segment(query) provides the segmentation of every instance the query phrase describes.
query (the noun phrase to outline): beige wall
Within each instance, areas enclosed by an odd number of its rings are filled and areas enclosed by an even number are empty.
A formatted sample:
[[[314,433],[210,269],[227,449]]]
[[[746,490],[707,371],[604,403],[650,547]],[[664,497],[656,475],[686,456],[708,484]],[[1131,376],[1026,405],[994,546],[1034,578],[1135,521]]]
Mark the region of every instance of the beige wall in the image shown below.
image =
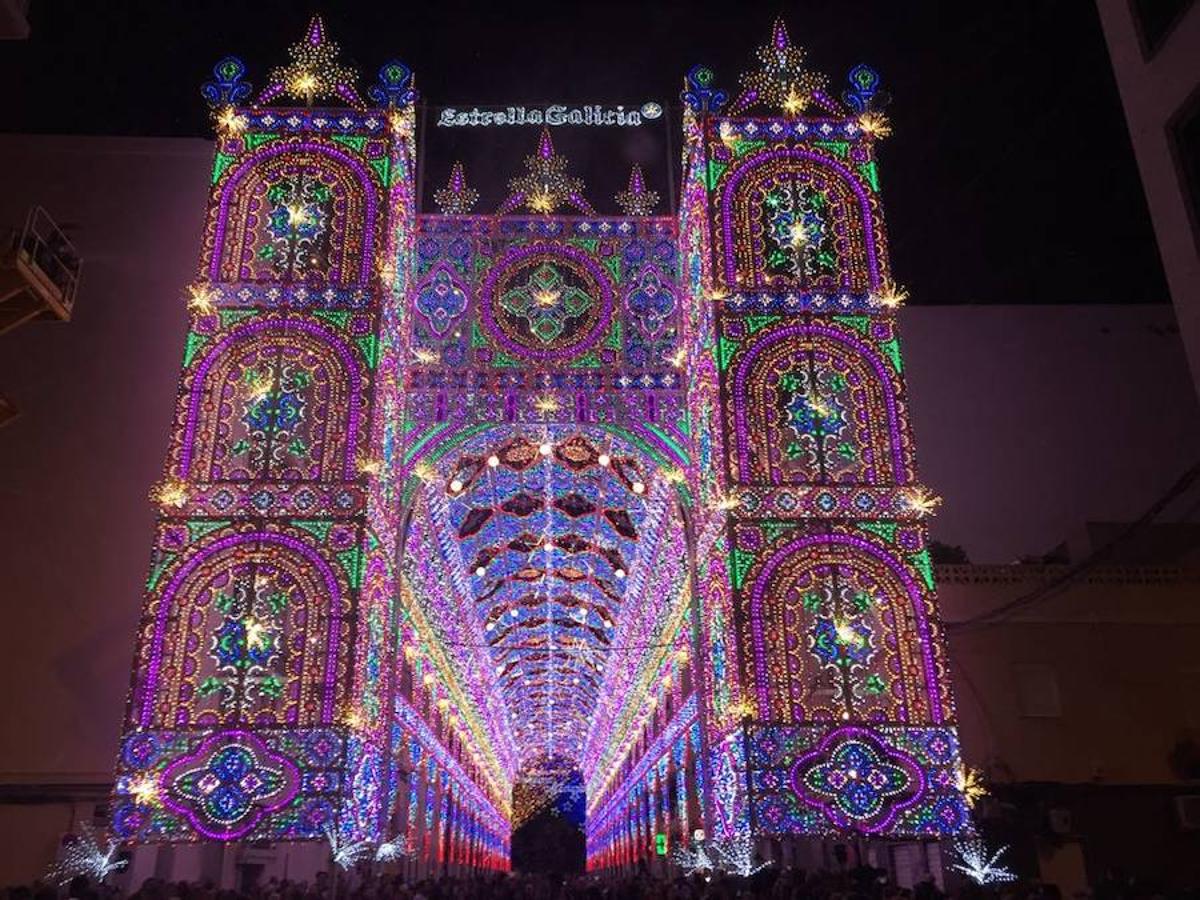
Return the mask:
[[[954,624],[1023,595],[1065,572],[1065,567],[1017,566],[943,566],[938,569],[940,600],[949,632],[949,647],[966,758],[998,780],[1114,784],[1162,784],[1179,781],[1169,768],[1166,757],[1184,729],[1200,726],[1200,569],[1100,567],[1061,593],[998,624],[964,630]],[[1057,686],[1059,715],[1031,716],[1019,697],[1022,677],[1035,688],[1048,678]]]

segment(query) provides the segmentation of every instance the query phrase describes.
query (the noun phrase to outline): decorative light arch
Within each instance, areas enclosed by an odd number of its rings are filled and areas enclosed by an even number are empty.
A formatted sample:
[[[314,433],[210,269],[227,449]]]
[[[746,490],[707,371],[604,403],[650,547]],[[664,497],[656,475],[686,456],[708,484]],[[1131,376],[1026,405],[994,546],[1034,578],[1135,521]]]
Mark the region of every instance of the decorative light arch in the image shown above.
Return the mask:
[[[911,608],[920,639],[920,649],[930,718],[938,725],[943,722],[942,688],[934,653],[934,640],[924,606],[922,590],[894,556],[870,541],[848,534],[826,533],[805,535],[776,547],[758,572],[750,589],[749,604],[749,622],[754,653],[755,689],[760,715],[769,716],[770,703],[769,678],[767,667],[768,656],[763,615],[765,597],[775,573],[784,562],[794,555],[822,545],[842,545],[870,557],[887,568],[903,587]]]
[[[334,720],[338,670],[337,660],[344,593],[341,582],[327,560],[311,545],[290,534],[261,530],[229,534],[212,541],[195,552],[176,570],[158,598],[150,644],[149,661],[138,708],[138,722],[141,727],[152,727],[154,723],[154,708],[163,660],[163,645],[171,613],[178,595],[198,568],[212,558],[233,551],[247,544],[265,544],[302,557],[305,563],[315,568],[325,586],[328,609],[327,647],[323,676],[321,724],[329,724]]]
[[[747,176],[762,166],[777,160],[798,160],[810,162],[830,170],[848,187],[857,200],[862,223],[868,285],[871,290],[877,289],[884,280],[879,256],[877,227],[870,197],[859,180],[850,169],[824,155],[797,147],[764,150],[747,157],[726,180],[721,193],[720,208],[724,278],[727,285],[736,285],[737,269],[734,217],[740,186]]]
[[[365,214],[362,251],[359,270],[359,281],[364,284],[371,279],[378,218],[378,199],[375,185],[365,166],[353,156],[327,144],[310,140],[300,141],[284,140],[267,144],[250,153],[227,174],[221,188],[218,202],[214,205],[215,215],[213,242],[209,264],[209,279],[214,282],[221,281],[221,270],[226,250],[226,234],[231,206],[238,186],[259,164],[276,157],[306,152],[328,157],[353,173],[361,187]]]
[[[355,475],[355,454],[358,446],[361,417],[363,376],[353,351],[338,335],[313,321],[294,318],[269,318],[252,321],[228,333],[206,353],[192,375],[183,435],[180,445],[179,477],[187,479],[190,475],[197,445],[197,430],[200,424],[202,407],[210,372],[226,352],[239,343],[250,340],[265,332],[276,330],[284,334],[289,330],[298,330],[317,338],[329,347],[340,361],[347,380],[348,402],[344,459],[342,465],[342,477],[348,480]]]
[[[900,406],[893,381],[882,359],[869,345],[842,330],[813,323],[806,323],[783,327],[767,334],[741,354],[733,373],[731,402],[734,420],[734,439],[738,479],[745,482],[750,471],[750,444],[748,428],[749,402],[748,391],[754,364],[759,356],[770,347],[794,337],[808,338],[818,336],[843,345],[869,364],[881,388],[886,412],[891,459],[895,482],[903,485],[911,480],[905,461],[903,435],[900,414]]]

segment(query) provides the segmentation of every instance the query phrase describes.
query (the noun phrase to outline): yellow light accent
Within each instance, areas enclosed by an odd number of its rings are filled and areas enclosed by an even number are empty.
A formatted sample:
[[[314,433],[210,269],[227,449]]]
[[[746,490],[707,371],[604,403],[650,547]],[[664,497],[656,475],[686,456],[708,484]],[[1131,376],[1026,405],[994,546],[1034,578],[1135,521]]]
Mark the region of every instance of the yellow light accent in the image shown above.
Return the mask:
[[[550,288],[540,288],[533,291],[533,299],[539,306],[548,307],[554,306],[558,301],[561,295],[561,291]]]
[[[187,287],[188,297],[188,308],[193,312],[199,315],[208,315],[214,312],[216,307],[214,301],[217,295],[217,291],[207,284],[202,282],[197,282]]]
[[[440,359],[439,353],[433,350],[426,348],[416,348],[413,352],[417,361],[422,364],[436,364]]]
[[[410,645],[406,645],[404,648],[404,654],[407,660],[411,662],[418,656],[418,652],[414,646]]]
[[[904,493],[903,502],[908,509],[920,516],[932,515],[942,503],[941,497],[924,488],[910,488]]]
[[[403,110],[392,110],[388,115],[388,122],[393,135],[400,138],[412,136],[414,119],[413,108],[410,106]]]
[[[727,714],[731,719],[739,720],[749,717],[753,717],[756,711],[756,707],[754,703],[748,699],[743,698],[729,705],[727,709]]]
[[[412,468],[412,474],[420,480],[425,482],[429,482],[435,480],[437,476],[436,470],[429,464],[425,462],[421,462]]]
[[[821,398],[809,398],[809,404],[813,412],[818,416],[822,418],[828,418],[831,412],[831,408],[827,401]]]
[[[157,780],[151,775],[144,775],[135,778],[128,784],[128,791],[137,805],[148,806],[160,806],[160,793]]]
[[[552,195],[547,192],[539,192],[530,196],[527,203],[532,211],[544,214],[550,214],[554,209],[556,204]]]
[[[547,394],[535,398],[533,402],[534,407],[539,413],[548,414],[558,412],[562,407],[562,403],[554,394]]]
[[[809,237],[808,230],[804,223],[798,221],[792,224],[789,233],[789,239],[790,243],[793,248],[801,248],[809,242]]]
[[[265,373],[255,373],[247,384],[247,397],[250,403],[257,403],[269,396],[274,388],[274,375],[269,371]]]
[[[664,477],[667,482],[674,484],[679,484],[684,482],[686,478],[686,474],[681,468],[669,468],[664,473]]]
[[[726,148],[733,150],[741,138],[732,126],[728,121],[721,121],[718,131],[719,137]]]
[[[432,673],[426,673],[422,680],[423,684],[427,687],[431,686],[434,682],[434,677]]]
[[[903,288],[888,280],[872,296],[876,303],[884,308],[893,309],[899,308],[908,299],[909,293]]]
[[[836,622],[835,630],[839,643],[858,646],[862,643],[863,638],[848,622]]]
[[[226,106],[217,114],[217,126],[225,136],[235,136],[244,130],[248,124],[246,117],[239,115],[232,106]]]
[[[960,764],[956,780],[957,786],[969,808],[973,808],[979,799],[991,794],[983,783],[981,772],[964,764]]]
[[[287,207],[288,217],[288,224],[294,227],[303,225],[308,223],[309,217],[307,209],[300,205],[292,204]]]
[[[364,727],[367,722],[361,712],[357,710],[352,709],[347,711],[342,715],[342,720],[345,725],[352,729],[360,729]]]
[[[865,134],[875,138],[884,138],[892,135],[892,127],[886,116],[881,113],[868,111],[859,116],[858,125]]]
[[[383,470],[383,461],[376,459],[365,458],[357,460],[357,469],[360,474],[371,476],[378,476]]]
[[[718,498],[714,505],[717,510],[722,511],[730,511],[739,507],[741,502],[740,499],[732,495],[726,495]]]
[[[151,493],[151,498],[164,507],[183,508],[188,502],[188,491],[184,482],[175,480],[168,480],[155,487]]]
[[[291,90],[294,94],[306,97],[310,102],[318,87],[318,80],[312,73],[304,71],[295,76],[290,85]]]
[[[383,283],[390,286],[394,283],[397,273],[397,267],[391,260],[381,259],[377,266],[380,278]]]
[[[667,361],[675,368],[682,368],[686,361],[687,355],[686,348],[680,347],[666,357]]]
[[[264,649],[267,645],[267,640],[270,635],[268,626],[255,619],[251,618],[245,621],[246,644],[248,649]]]
[[[442,698],[437,701],[437,705],[438,709],[444,711],[448,708],[449,704],[449,700],[445,698]]]
[[[689,651],[683,647],[675,651],[675,658],[678,663],[683,664],[687,663],[689,658]]]
[[[784,98],[781,105],[784,113],[789,116],[793,116],[797,115],[803,111],[807,105],[808,101],[807,97],[798,93],[794,87],[790,87],[787,94]]]

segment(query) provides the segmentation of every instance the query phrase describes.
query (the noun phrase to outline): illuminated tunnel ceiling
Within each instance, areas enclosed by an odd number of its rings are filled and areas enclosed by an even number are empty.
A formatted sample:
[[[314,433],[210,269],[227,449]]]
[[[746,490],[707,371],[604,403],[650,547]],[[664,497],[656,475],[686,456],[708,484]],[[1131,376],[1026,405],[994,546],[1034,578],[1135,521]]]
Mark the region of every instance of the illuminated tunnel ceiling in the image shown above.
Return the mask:
[[[669,489],[652,493],[645,463],[624,444],[605,435],[560,428],[536,434],[514,427],[512,435],[497,437],[456,454],[444,469],[445,520],[435,524],[450,531],[460,551],[465,579],[472,589],[474,609],[507,713],[510,731],[521,759],[557,754],[579,761],[603,684],[621,612],[637,566],[647,565],[654,554],[642,531],[654,506],[672,502]]]

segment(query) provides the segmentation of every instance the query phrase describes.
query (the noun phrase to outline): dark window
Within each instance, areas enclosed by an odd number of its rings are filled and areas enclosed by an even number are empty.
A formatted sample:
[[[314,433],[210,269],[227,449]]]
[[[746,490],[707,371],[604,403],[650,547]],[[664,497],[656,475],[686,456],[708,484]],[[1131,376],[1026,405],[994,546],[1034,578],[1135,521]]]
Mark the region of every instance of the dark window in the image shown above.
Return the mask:
[[[1131,0],[1131,9],[1141,38],[1144,57],[1148,59],[1154,56],[1161,48],[1175,26],[1186,14],[1194,0]]]

